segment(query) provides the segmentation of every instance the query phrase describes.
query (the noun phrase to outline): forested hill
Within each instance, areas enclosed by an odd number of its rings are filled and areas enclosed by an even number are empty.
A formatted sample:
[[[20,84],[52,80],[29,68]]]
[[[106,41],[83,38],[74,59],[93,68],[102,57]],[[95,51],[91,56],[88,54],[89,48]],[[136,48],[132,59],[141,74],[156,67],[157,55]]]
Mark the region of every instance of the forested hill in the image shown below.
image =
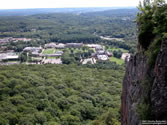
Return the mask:
[[[136,13],[137,15],[138,9],[136,8],[125,8],[127,9],[123,8],[118,8],[120,9],[112,9],[98,12],[94,12],[82,13],[82,15],[89,15],[94,17],[97,16],[102,16],[106,17],[104,16],[111,17],[111,16],[117,18],[122,17],[126,17],[124,16],[130,17],[128,19],[132,18],[135,19],[136,17]]]
[[[28,9],[0,9],[0,16],[25,16],[37,14],[42,14],[57,13],[73,13],[77,14],[91,12],[96,12],[108,10],[121,9],[120,7],[94,7],[86,8],[87,7],[83,8],[44,8]],[[128,7],[131,8],[135,8],[133,7]],[[127,7],[126,9],[128,9]]]
[[[121,84],[124,71],[123,69],[108,69],[87,68],[82,66],[70,65],[14,65],[12,66],[0,66],[0,125],[32,125],[36,124],[43,125],[105,125],[118,125],[120,120],[120,104]]]
[[[122,43],[132,47],[133,48],[137,47],[136,46],[136,25],[134,22],[134,20],[136,16],[136,9],[115,9],[106,11],[77,14],[73,13],[60,13],[40,14],[25,16],[4,16],[0,17],[0,36],[1,38],[8,37],[16,37],[16,38],[20,37],[40,39],[41,44],[47,43],[50,42],[74,42],[93,43],[104,42],[100,38],[100,36],[108,36],[112,38],[119,38],[124,40],[126,42]]]

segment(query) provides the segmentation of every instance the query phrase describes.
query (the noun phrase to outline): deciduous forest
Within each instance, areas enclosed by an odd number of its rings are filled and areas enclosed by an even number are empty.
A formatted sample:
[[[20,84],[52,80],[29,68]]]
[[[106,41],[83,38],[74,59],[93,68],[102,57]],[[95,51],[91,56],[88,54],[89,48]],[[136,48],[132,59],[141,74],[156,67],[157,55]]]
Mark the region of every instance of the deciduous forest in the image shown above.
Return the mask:
[[[89,68],[80,66],[72,65],[18,65],[13,66],[0,66],[0,125],[6,125],[8,124],[13,125],[17,124],[22,125],[32,125],[36,124],[53,125],[92,125],[115,125],[119,124],[120,118],[120,99],[122,78],[124,74],[124,70],[120,68],[115,70],[111,68],[106,69],[96,68]]]

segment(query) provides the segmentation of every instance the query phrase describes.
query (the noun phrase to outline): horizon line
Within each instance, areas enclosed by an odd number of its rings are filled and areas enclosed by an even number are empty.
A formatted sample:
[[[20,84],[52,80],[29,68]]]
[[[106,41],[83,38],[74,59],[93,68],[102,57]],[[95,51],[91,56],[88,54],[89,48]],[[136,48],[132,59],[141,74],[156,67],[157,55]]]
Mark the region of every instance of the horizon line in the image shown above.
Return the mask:
[[[105,6],[107,7],[98,6],[96,7],[62,7],[48,8],[50,7],[46,8],[45,7],[37,8],[7,8],[1,9],[0,7],[0,10],[22,10],[35,9],[68,9],[81,8],[113,8],[117,9],[118,8],[137,8],[137,6],[121,6],[113,7],[115,6],[111,7],[109,7]]]

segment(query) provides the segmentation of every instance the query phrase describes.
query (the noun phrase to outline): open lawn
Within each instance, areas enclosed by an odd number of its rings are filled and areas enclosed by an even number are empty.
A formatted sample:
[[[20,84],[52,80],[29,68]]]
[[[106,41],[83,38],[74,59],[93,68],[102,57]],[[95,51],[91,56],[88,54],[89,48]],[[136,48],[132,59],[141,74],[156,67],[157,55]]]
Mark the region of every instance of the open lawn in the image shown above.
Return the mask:
[[[121,48],[112,48],[112,51],[116,50],[115,51],[121,50],[123,53],[128,53],[129,51],[125,49]]]
[[[43,52],[43,54],[52,54],[56,52],[56,49],[45,49]]]
[[[110,57],[110,61],[115,62],[120,65],[122,65],[124,62],[124,60],[113,57]]]
[[[106,50],[109,51],[111,52],[120,50],[124,53],[128,53],[129,51],[125,49],[121,48],[114,47],[110,47]],[[104,48],[106,49],[106,47]]]

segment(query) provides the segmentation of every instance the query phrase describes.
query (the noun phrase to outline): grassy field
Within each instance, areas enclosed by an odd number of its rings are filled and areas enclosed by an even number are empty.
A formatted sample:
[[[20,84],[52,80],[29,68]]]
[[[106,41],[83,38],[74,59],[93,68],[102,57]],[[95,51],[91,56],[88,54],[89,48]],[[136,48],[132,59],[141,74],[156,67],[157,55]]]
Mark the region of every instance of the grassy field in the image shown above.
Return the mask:
[[[52,54],[56,52],[56,49],[45,49],[43,52],[43,54]]]
[[[113,57],[110,57],[110,61],[115,62],[120,65],[122,65],[124,62],[124,60]]]
[[[128,53],[129,51],[125,49],[122,48],[110,47],[106,50],[111,52],[120,50],[124,53]],[[106,47],[105,46],[105,48],[106,48]]]
[[[116,50],[115,51],[121,50],[123,53],[128,53],[130,51],[120,48],[112,48],[112,51]]]

